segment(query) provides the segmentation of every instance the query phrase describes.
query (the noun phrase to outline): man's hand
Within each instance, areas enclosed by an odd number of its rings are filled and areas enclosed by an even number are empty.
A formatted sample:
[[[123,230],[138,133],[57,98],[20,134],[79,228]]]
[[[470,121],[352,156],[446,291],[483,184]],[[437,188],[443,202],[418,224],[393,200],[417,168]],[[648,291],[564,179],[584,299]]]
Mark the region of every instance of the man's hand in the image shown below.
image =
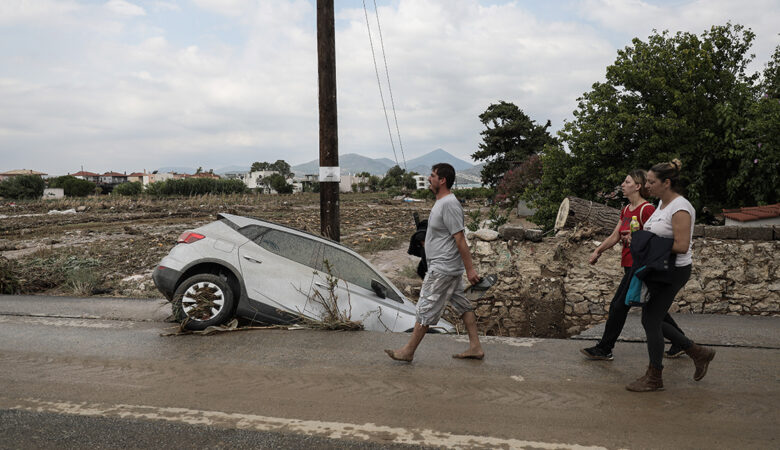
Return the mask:
[[[477,272],[472,268],[468,270],[467,269],[466,273],[468,281],[473,285],[479,283],[481,279]]]

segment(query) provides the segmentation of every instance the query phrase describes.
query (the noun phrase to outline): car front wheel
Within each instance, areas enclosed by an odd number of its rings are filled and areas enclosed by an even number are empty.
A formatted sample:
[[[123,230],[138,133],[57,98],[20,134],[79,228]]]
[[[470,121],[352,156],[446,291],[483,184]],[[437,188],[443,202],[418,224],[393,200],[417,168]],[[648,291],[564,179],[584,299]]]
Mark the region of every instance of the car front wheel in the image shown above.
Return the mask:
[[[234,309],[234,295],[225,278],[219,275],[205,273],[195,275],[187,279],[179,285],[174,294],[172,304],[173,313],[177,319],[182,320],[186,329],[195,330],[202,330],[210,326],[224,324],[230,317]]]

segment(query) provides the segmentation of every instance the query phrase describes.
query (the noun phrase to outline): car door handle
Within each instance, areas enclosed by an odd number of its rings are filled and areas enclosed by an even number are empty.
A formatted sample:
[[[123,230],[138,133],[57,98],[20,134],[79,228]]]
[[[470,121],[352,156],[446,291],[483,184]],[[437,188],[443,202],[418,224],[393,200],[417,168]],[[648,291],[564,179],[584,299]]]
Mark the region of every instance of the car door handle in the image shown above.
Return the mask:
[[[262,261],[247,255],[243,255],[243,258],[247,260],[258,264],[262,264]]]
[[[325,289],[329,289],[329,285],[325,283],[321,282],[314,282],[315,285]]]

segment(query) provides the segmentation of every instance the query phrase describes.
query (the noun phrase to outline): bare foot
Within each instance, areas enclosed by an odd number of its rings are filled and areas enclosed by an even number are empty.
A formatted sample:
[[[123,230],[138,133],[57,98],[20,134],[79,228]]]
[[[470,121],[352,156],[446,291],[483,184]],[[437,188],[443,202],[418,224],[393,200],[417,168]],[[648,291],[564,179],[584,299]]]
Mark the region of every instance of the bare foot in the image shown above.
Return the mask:
[[[408,362],[410,362],[414,359],[411,357],[404,357],[398,356],[394,350],[386,349],[385,348],[385,353],[392,359],[394,360]]]
[[[471,359],[482,360],[484,357],[484,352],[477,352],[469,350],[468,351],[458,354],[454,354],[453,353],[452,358],[459,359]]]

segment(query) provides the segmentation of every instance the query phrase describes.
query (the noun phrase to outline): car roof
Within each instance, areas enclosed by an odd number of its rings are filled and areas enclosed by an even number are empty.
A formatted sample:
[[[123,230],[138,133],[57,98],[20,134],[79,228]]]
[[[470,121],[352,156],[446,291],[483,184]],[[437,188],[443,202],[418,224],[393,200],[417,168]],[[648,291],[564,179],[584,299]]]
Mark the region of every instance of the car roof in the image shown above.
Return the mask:
[[[242,216],[224,213],[218,213],[217,215],[218,219],[225,219],[233,223],[236,227],[241,228],[250,225],[270,226],[272,228],[281,229],[292,233],[309,237],[334,245],[338,246],[357,254],[355,251],[339,242],[326,237],[302,230],[256,217]]]

